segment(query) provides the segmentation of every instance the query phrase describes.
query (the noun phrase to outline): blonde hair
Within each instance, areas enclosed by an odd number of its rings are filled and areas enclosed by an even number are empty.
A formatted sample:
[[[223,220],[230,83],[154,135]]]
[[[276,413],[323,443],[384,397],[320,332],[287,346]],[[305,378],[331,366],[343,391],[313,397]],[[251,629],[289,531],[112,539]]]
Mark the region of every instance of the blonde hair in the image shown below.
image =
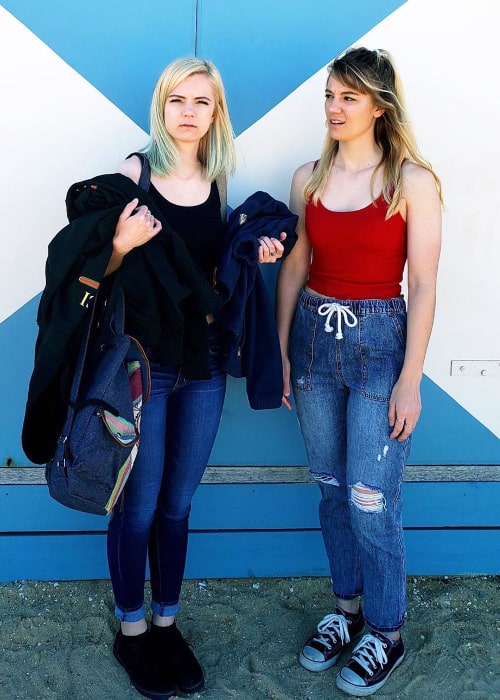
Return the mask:
[[[213,64],[207,61],[193,57],[176,59],[164,69],[157,82],[153,93],[150,111],[150,143],[144,150],[150,162],[152,172],[159,176],[168,175],[179,161],[179,152],[172,138],[165,127],[164,114],[165,104],[168,97],[179,83],[195,74],[203,74],[208,77],[214,92],[215,101],[214,118],[207,133],[200,141],[198,156],[204,170],[205,177],[211,181],[234,172],[236,161],[236,154],[234,142],[234,134],[230,119],[222,80],[219,72]]]
[[[405,158],[432,172],[442,202],[442,193],[440,180],[430,165],[419,152],[413,131],[408,121],[401,82],[388,52],[381,50],[370,50],[363,47],[349,49],[334,60],[328,67],[328,80],[333,77],[345,86],[372,97],[375,107],[384,110],[382,115],[376,119],[374,130],[375,141],[382,151],[382,159],[372,175],[372,185],[377,171],[383,167],[383,179],[382,194],[388,205],[387,219],[399,209],[402,194],[401,169]],[[324,190],[339,148],[339,142],[326,134],[318,165],[305,183],[303,193],[306,200],[317,204]]]

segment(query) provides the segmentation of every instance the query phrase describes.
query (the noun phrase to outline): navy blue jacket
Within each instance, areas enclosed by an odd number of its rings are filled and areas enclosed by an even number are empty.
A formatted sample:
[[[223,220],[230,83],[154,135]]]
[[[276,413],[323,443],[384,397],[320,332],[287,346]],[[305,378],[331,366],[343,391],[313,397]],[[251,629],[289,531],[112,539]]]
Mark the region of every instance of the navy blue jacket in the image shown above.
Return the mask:
[[[281,351],[274,316],[274,301],[268,291],[258,261],[259,236],[267,236],[279,239],[282,231],[288,235],[283,243],[287,256],[297,239],[296,228],[298,217],[290,212],[286,205],[265,192],[258,191],[248,197],[245,202],[230,213],[222,257],[217,272],[217,289],[223,303],[215,318],[224,331],[227,351],[224,369],[229,375],[236,377],[246,377],[246,386],[249,403],[253,409],[265,409],[281,407],[283,387]]]

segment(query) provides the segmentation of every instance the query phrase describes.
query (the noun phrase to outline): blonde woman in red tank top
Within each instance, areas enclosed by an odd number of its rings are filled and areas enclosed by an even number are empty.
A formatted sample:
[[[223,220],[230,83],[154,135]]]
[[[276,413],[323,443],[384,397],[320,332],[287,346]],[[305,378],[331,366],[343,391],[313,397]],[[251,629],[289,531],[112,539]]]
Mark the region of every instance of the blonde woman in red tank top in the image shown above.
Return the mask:
[[[298,241],[280,268],[277,293],[277,319],[284,365],[283,404],[290,408],[293,394],[311,471],[321,490],[319,513],[323,538],[331,569],[334,611],[323,618],[300,652],[299,662],[310,671],[322,671],[334,665],[345,648],[362,635],[349,660],[337,675],[337,686],[350,695],[362,697],[376,692],[403,660],[405,653],[401,632],[406,612],[404,544],[401,517],[401,487],[413,433],[421,411],[420,388],[424,359],[434,318],[436,281],[441,239],[441,185],[437,176],[418,151],[405,110],[401,86],[389,53],[360,47],[347,50],[329,65],[325,96],[326,134],[320,160],[299,166],[292,180],[290,207],[299,216]],[[402,297],[401,282],[406,264],[408,285],[407,301]]]

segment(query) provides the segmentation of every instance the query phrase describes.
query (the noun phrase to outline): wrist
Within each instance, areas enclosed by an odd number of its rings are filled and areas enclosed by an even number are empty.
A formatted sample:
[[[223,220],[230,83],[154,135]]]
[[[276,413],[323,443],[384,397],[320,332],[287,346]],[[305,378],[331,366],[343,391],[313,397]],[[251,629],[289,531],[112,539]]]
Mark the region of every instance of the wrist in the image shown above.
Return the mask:
[[[423,374],[423,372],[421,369],[405,368],[404,365],[399,376],[398,381],[402,381],[409,384],[413,384],[419,386],[421,382]]]
[[[121,260],[124,258],[128,251],[124,251],[119,248],[113,243],[112,252],[112,257],[117,260]]]

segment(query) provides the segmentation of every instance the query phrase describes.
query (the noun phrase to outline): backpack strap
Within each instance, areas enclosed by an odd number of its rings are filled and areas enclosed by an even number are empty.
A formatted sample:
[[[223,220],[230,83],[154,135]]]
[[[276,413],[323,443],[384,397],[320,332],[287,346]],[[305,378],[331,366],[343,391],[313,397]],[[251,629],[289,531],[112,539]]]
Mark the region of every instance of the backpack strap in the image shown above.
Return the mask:
[[[148,191],[150,183],[151,177],[151,169],[149,161],[147,157],[144,153],[138,152],[133,152],[127,156],[127,159],[134,155],[138,157],[141,163],[141,172],[138,184],[143,190]]]
[[[147,157],[143,154],[138,154],[142,164],[141,175],[138,183],[139,187],[148,192],[151,178],[151,169],[149,161]]]
[[[225,172],[216,179],[216,180],[221,206],[221,214],[222,222],[225,223],[227,219],[227,177]]]

